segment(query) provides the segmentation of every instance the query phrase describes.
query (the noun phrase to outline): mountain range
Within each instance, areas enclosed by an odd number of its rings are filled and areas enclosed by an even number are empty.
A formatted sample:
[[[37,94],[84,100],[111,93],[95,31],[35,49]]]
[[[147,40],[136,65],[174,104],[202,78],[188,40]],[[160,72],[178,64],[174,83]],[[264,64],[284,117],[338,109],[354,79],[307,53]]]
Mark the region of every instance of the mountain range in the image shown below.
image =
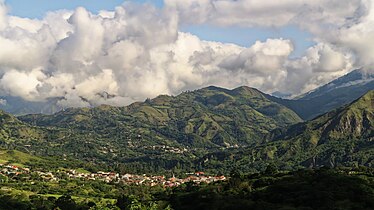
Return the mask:
[[[361,70],[355,70],[335,80],[314,90],[292,99],[283,99],[275,96],[284,96],[284,94],[278,93],[274,93],[274,96],[268,95],[269,100],[276,102],[292,110],[304,120],[309,120],[320,115],[344,105],[348,104],[361,96],[370,90],[374,89],[374,74],[365,72]],[[50,98],[45,101],[37,102],[27,101],[19,97],[7,96],[0,96],[0,109],[17,116],[29,114],[53,114],[64,109],[58,102],[61,98]]]
[[[115,107],[104,105],[94,108],[72,108],[50,115],[37,114],[21,116],[17,118],[12,117],[17,124],[28,126],[28,130],[36,130],[29,134],[40,133],[39,140],[30,135],[22,138],[30,141],[20,141],[15,145],[6,140],[4,144],[10,148],[41,156],[53,156],[72,157],[82,160],[91,162],[116,165],[120,163],[126,164],[127,170],[133,170],[146,167],[150,170],[171,169],[178,165],[182,168],[196,167],[194,162],[208,152],[255,145],[262,141],[263,137],[270,134],[273,129],[294,124],[302,121],[293,111],[282,105],[268,99],[267,95],[255,89],[247,87],[241,87],[231,90],[215,87],[209,87],[198,90],[184,93],[177,96],[167,96],[163,95],[141,103],[135,103],[126,107]]]
[[[373,153],[373,90],[369,92],[355,101],[308,121],[302,121],[300,110],[291,108],[297,103],[309,103],[319,97],[343,95],[350,74],[296,100],[281,99],[265,94],[254,88],[242,87],[231,90],[212,86],[194,91],[185,92],[177,96],[163,95],[124,107],[116,107],[105,105],[94,108],[70,108],[51,115],[33,114],[16,117],[1,111],[0,143],[3,148],[20,151],[33,155],[48,157],[70,158],[101,165],[106,165],[116,169],[137,172],[159,172],[165,170],[181,170],[202,169],[225,173],[235,164],[247,171],[263,169],[267,163],[272,162],[281,168],[288,169],[311,166],[362,165],[370,166],[374,164],[371,158]],[[371,87],[373,80],[362,83],[355,82],[352,87],[357,93]],[[331,109],[337,105],[320,103],[319,112],[325,109]],[[350,100],[346,98],[338,103]],[[351,76],[359,73],[353,72]]]
[[[310,120],[318,116],[335,109],[348,104],[355,100],[367,92],[374,89],[374,74],[368,73],[361,70],[354,70],[348,74],[335,80],[312,91],[297,97],[292,100],[281,99],[277,98],[272,98],[279,103],[284,105],[292,110],[298,114],[302,119],[306,120]]]

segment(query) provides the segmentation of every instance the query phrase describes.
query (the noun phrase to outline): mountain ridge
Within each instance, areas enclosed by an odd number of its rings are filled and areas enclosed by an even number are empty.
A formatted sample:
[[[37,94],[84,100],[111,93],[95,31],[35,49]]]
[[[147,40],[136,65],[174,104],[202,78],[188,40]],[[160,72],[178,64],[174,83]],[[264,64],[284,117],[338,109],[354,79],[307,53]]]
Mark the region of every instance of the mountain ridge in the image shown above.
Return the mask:
[[[306,120],[310,120],[318,116],[333,110],[339,107],[349,104],[363,95],[367,92],[374,89],[374,74],[365,73],[360,70],[355,70],[314,90],[310,92],[300,96],[295,99],[282,99],[274,97],[269,95],[268,97],[277,102],[289,108],[298,114],[302,119]]]
[[[350,104],[339,108],[318,117],[310,121],[300,123],[284,128],[279,128],[274,130],[259,144],[253,147],[242,148],[237,150],[226,151],[206,155],[204,159],[217,160],[210,163],[206,161],[206,167],[227,167],[234,159],[238,166],[244,171],[256,169],[263,170],[266,164],[272,163],[285,170],[289,170],[301,167],[320,167],[325,166],[332,167],[343,166],[350,167],[365,166],[374,167],[374,147],[373,143],[374,137],[374,90],[372,90]]]
[[[183,93],[177,96],[170,96],[162,95],[152,99],[148,99],[144,102],[140,103],[134,103],[125,107],[116,107],[107,105],[103,105],[95,108],[70,108],[52,115],[28,115],[19,117],[19,119],[35,125],[42,126],[50,125],[60,127],[65,127],[72,123],[87,120],[93,114],[107,115],[113,118],[123,118],[127,122],[133,120],[147,124],[159,126],[163,126],[168,125],[175,128],[174,132],[181,133],[179,132],[195,133],[201,136],[206,136],[210,139],[217,135],[233,135],[225,133],[224,127],[232,127],[231,123],[235,123],[231,120],[239,115],[246,114],[240,119],[244,122],[251,122],[252,126],[259,127],[254,123],[268,122],[267,126],[264,124],[261,132],[269,131],[275,127],[290,124],[302,121],[299,117],[290,110],[283,106],[275,103],[269,100],[259,91],[255,89],[247,87],[240,87],[232,90],[211,86],[209,87]],[[171,125],[169,124],[179,123],[181,127]],[[204,129],[207,125],[209,130]]]
[[[262,92],[256,89],[245,86],[238,87],[231,90],[214,86],[210,86],[200,89],[199,90],[207,92],[212,91],[216,91],[227,94],[235,94],[235,92],[258,94],[265,95],[270,100],[287,107],[296,113],[304,120],[310,120],[320,115],[339,107],[350,103],[363,95],[366,91],[374,89],[374,74],[370,73],[366,73],[361,70],[353,70],[353,71],[318,88],[293,99],[285,99],[262,93]],[[54,98],[48,99],[44,102],[29,102],[17,97],[6,96],[8,97],[0,97],[0,108],[18,116],[26,114],[37,114],[41,113],[48,114],[53,114],[65,109],[57,104],[61,98]],[[135,107],[143,102],[135,102],[129,107]],[[107,93],[98,95],[106,98]],[[230,100],[223,95],[221,95],[222,99]],[[195,91],[187,91],[183,93],[190,93]],[[177,95],[170,98],[177,97]]]

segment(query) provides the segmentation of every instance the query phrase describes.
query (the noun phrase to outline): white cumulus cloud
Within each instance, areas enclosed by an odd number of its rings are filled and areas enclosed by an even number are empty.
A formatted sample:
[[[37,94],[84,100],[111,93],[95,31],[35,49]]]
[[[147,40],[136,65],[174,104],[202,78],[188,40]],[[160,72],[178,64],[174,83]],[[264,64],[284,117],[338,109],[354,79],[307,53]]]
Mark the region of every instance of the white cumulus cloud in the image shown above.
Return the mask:
[[[368,66],[372,62],[374,38],[371,5],[359,0],[303,1],[213,0],[189,1],[165,0],[166,7],[159,9],[147,4],[141,5],[127,2],[112,11],[102,11],[97,14],[92,14],[84,8],[78,8],[73,11],[49,11],[42,20],[24,18],[8,15],[4,2],[0,1],[0,92],[4,95],[18,96],[30,101],[42,101],[52,97],[60,98],[59,105],[76,107],[93,106],[101,104],[126,105],[132,102],[154,97],[160,94],[177,94],[183,91],[214,85],[232,88],[243,85],[255,87],[266,92],[282,91],[297,94],[310,90],[350,71],[355,66]],[[296,24],[316,35],[315,40],[318,44],[309,48],[301,58],[289,58],[295,46],[291,40],[280,37],[255,42],[252,46],[245,47],[232,44],[202,40],[197,36],[179,31],[180,24],[204,23],[222,26],[231,25],[271,27],[279,27],[289,24]],[[332,30],[322,34],[324,27]],[[338,3],[345,1],[345,7]]]

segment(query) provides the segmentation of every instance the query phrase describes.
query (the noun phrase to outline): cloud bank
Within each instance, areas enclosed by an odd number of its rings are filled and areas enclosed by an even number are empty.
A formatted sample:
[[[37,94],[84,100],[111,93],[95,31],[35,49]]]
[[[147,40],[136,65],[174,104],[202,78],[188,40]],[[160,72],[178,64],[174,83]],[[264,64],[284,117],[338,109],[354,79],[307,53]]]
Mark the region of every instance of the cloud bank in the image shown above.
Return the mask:
[[[98,14],[92,14],[84,8],[78,8],[74,11],[50,11],[41,21],[7,15],[7,9],[4,3],[0,0],[0,95],[18,96],[30,101],[43,101],[49,98],[60,98],[59,105],[66,107],[96,106],[100,104],[123,105],[162,94],[177,94],[183,91],[211,85],[216,85],[231,88],[243,85],[255,87],[268,93],[278,91],[298,94],[308,91],[344,74],[356,67],[365,67],[369,72],[374,60],[374,17],[373,6],[370,1],[347,0],[323,1],[283,1],[279,3],[272,1],[244,0],[193,0],[189,1],[165,0],[165,7],[161,9],[146,4],[142,5],[127,2],[112,11],[103,11]],[[258,41],[251,46],[245,47],[232,44],[202,40],[192,34],[179,32],[180,24],[202,24],[214,24],[219,26],[238,25],[249,27],[280,27],[293,24],[313,33],[317,44],[308,49],[301,58],[289,58],[294,48],[292,41],[281,38]]]

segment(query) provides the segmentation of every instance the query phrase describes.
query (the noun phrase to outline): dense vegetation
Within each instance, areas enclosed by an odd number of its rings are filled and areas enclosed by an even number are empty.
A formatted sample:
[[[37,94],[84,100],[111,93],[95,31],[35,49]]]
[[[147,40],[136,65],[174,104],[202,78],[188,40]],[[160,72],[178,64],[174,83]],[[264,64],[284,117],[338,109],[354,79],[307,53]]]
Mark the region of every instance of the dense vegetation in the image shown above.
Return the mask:
[[[219,182],[207,185],[197,185],[193,183],[187,183],[175,188],[169,188],[138,186],[129,186],[111,183],[102,183],[91,181],[68,180],[57,183],[49,183],[37,182],[33,184],[16,180],[12,180],[4,184],[0,191],[0,209],[51,209],[58,207],[63,210],[88,209],[206,209],[374,209],[374,172],[372,168],[342,168],[332,169],[326,168],[302,170],[291,172],[278,172],[274,166],[269,165],[263,173],[243,174],[237,170],[232,171],[230,180],[226,182]]]
[[[31,115],[20,117],[21,120],[39,126],[49,126],[74,129],[82,132],[87,131],[91,133],[113,136],[126,135],[126,131],[144,135],[149,138],[153,135],[154,139],[148,139],[149,143],[173,141],[177,140],[178,145],[209,148],[214,147],[227,147],[235,145],[250,145],[261,139],[264,135],[273,129],[293,124],[302,120],[291,110],[266,98],[266,95],[255,89],[244,87],[230,90],[214,87],[209,87],[196,91],[183,93],[175,97],[163,95],[151,100],[147,100],[143,103],[136,103],[126,107],[113,107],[104,105],[96,108],[70,109],[51,115]],[[117,132],[122,129],[125,133]]]

